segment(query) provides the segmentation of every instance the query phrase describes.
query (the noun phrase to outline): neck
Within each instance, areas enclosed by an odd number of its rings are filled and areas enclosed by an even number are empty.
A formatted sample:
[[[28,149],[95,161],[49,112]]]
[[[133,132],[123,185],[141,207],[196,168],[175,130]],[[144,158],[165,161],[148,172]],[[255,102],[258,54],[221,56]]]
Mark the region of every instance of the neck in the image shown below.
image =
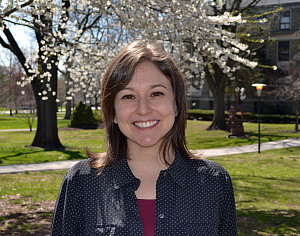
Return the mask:
[[[142,148],[138,150],[132,150],[129,148],[128,152],[129,158],[128,162],[131,168],[146,169],[150,171],[153,170],[163,170],[168,168],[168,164],[167,166],[163,158],[163,154],[158,150],[160,149],[154,150],[150,148]],[[168,152],[165,156],[168,163],[172,163],[175,157],[175,151],[171,148],[170,147]]]

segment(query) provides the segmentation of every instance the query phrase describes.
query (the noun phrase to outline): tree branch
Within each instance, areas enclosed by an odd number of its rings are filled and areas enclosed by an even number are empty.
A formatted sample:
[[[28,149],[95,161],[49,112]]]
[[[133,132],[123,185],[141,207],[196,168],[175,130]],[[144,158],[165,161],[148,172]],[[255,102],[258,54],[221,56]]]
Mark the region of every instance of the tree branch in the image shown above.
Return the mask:
[[[5,42],[1,36],[0,37],[0,44],[5,48],[9,49],[10,51],[10,45]]]
[[[0,18],[4,19],[3,18],[8,16],[17,11],[21,8],[23,8],[33,3],[34,0],[29,0],[29,1],[24,3],[19,7],[12,8],[12,9],[0,15]]]
[[[14,36],[13,36],[8,28],[4,27],[3,33],[4,33],[9,43],[10,44],[8,44],[4,42],[4,45],[9,46],[7,47],[3,46],[8,49],[12,52],[14,53],[14,54],[18,59],[27,75],[28,76],[32,76],[33,74],[28,71],[32,68],[30,66],[28,67],[25,66],[26,60],[24,55],[14,38]],[[3,47],[2,41],[1,44]],[[4,41],[2,38],[1,39]]]
[[[241,13],[249,9],[250,8],[254,7],[262,0],[254,0],[251,2],[246,6],[240,10]]]

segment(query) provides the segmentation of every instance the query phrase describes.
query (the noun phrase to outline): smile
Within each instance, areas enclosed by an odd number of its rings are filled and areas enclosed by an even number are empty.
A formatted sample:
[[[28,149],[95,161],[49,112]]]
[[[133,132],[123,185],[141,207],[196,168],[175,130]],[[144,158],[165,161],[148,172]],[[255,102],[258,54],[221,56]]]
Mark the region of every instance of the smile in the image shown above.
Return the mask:
[[[157,121],[148,121],[144,122],[136,122],[133,124],[140,128],[148,128],[153,126],[157,124],[159,122]]]

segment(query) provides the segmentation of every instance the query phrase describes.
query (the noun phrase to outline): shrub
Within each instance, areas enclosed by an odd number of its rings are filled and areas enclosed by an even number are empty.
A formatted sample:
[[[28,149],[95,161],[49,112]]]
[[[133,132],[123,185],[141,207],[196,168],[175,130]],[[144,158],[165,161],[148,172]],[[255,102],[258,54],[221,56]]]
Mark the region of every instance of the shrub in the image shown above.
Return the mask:
[[[86,125],[90,124],[93,125],[97,125],[97,123],[98,123],[96,119],[93,111],[91,107],[92,106],[86,106],[86,107],[85,113]]]
[[[97,120],[92,110],[91,106],[86,106],[81,100],[75,107],[75,108],[71,116],[71,122],[70,126],[73,127],[92,127],[97,126],[98,121]]]

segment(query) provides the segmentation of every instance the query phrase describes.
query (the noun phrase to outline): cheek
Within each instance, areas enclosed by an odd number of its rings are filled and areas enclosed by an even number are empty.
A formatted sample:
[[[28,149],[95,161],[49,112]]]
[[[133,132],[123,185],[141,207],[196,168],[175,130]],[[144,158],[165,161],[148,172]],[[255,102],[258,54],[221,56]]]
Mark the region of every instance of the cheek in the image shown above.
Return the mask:
[[[176,118],[178,116],[178,112],[176,103],[174,101],[173,107],[175,115]]]
[[[118,124],[119,116],[119,111],[118,113],[119,110],[118,105],[115,104],[114,107],[114,113],[115,113],[113,122],[116,124]]]
[[[129,116],[130,107],[122,105],[120,105],[116,104],[115,107],[115,111],[114,122],[115,124],[119,124],[124,121],[127,121]]]
[[[119,123],[121,119],[121,115],[118,109],[114,110],[116,111],[115,114],[114,119],[114,123],[117,124]]]

